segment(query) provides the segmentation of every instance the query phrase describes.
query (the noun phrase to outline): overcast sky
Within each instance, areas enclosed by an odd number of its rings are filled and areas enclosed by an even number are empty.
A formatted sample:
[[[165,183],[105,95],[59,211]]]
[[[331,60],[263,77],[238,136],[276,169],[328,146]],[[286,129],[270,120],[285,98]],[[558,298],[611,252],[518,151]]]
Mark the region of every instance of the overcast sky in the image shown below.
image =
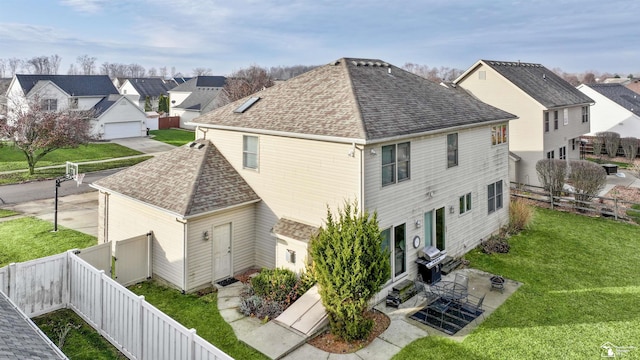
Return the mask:
[[[623,76],[640,73],[640,20],[640,1],[632,0],[492,0],[416,0],[412,1],[392,0],[327,0],[290,1],[274,0],[196,0],[2,0],[0,7],[0,58],[60,55],[63,61],[59,73],[65,74],[79,55],[96,56],[98,66],[104,62],[141,64],[144,68],[167,66],[189,76],[195,67],[211,68],[214,75],[226,75],[235,70],[254,64],[266,67],[282,65],[321,65],[342,57],[358,57],[380,59],[398,66],[411,62],[430,66],[466,69],[479,59],[532,62],[570,72],[594,71],[617,73]]]

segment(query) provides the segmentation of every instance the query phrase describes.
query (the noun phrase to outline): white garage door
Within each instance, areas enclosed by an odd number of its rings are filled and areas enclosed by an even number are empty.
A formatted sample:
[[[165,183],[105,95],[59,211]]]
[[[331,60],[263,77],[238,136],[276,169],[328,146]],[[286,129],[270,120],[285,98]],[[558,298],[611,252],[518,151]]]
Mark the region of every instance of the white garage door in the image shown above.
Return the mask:
[[[109,123],[105,124],[104,130],[104,134],[103,139],[107,140],[112,139],[124,138],[131,137],[137,137],[142,136],[141,128],[142,124],[138,121],[131,122]]]

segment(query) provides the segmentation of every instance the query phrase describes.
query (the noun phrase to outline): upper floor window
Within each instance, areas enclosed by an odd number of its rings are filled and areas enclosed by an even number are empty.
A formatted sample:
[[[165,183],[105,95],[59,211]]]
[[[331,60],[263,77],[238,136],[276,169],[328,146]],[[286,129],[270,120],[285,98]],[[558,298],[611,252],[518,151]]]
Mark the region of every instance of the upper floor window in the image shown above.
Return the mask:
[[[549,114],[550,113],[546,112],[544,114],[544,132],[549,132]]]
[[[559,114],[558,111],[554,111],[554,130],[557,130],[558,128],[559,117],[558,119]]]
[[[493,126],[491,132],[492,141],[492,145],[507,143],[507,127],[506,123],[501,125]]]
[[[384,146],[382,148],[382,184],[383,186],[405,180],[410,178],[410,142],[402,143]]]
[[[258,169],[258,146],[259,142],[257,136],[251,136],[243,135],[243,167],[250,169]]]
[[[582,109],[582,123],[585,123],[589,121],[589,106],[583,106]]]
[[[488,213],[490,214],[503,207],[503,185],[502,180],[488,185]]]
[[[563,109],[563,125],[568,125],[569,121],[569,109]]]
[[[464,195],[459,197],[459,213],[462,214],[471,210],[471,193],[468,193]]]
[[[447,166],[449,167],[458,166],[458,133],[447,134]]]
[[[44,99],[43,98],[42,103],[43,110],[48,111],[57,111],[57,99]]]
[[[78,98],[76,97],[73,97],[69,98],[69,108],[72,109],[77,109],[78,107]]]

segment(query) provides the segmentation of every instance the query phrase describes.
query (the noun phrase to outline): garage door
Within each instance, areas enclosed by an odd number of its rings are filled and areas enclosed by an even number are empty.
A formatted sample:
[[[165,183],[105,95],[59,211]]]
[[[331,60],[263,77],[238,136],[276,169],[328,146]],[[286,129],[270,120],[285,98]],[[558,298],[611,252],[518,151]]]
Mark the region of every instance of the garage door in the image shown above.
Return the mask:
[[[131,122],[109,123],[105,124],[103,140],[104,138],[106,140],[113,139],[132,137],[137,137],[142,136],[141,128],[142,124],[138,121]]]

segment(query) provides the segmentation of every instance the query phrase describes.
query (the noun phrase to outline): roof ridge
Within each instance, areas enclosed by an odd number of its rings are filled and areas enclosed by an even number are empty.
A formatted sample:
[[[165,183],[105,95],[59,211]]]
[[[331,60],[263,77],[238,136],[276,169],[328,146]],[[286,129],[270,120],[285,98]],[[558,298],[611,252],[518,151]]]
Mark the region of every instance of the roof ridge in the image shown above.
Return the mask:
[[[195,197],[198,186],[199,186],[203,171],[205,162],[208,160],[208,152],[212,149],[211,142],[205,139],[198,139],[191,142],[184,146],[191,150],[196,146],[197,149],[198,145],[192,145],[195,144],[203,144],[205,148],[204,152],[198,165],[197,173],[194,180],[191,184],[191,188],[188,194],[188,202],[184,214],[190,214],[190,213],[195,201]]]
[[[361,103],[358,99],[358,96],[356,92],[354,83],[350,71],[350,66],[348,66],[347,61],[354,61],[354,59],[343,58],[338,61],[338,65],[343,66],[345,70],[344,75],[347,79],[352,94],[352,98],[353,105],[356,110],[357,120],[358,125],[362,138],[367,138],[367,129],[366,124],[364,118],[362,114],[362,107]]]

